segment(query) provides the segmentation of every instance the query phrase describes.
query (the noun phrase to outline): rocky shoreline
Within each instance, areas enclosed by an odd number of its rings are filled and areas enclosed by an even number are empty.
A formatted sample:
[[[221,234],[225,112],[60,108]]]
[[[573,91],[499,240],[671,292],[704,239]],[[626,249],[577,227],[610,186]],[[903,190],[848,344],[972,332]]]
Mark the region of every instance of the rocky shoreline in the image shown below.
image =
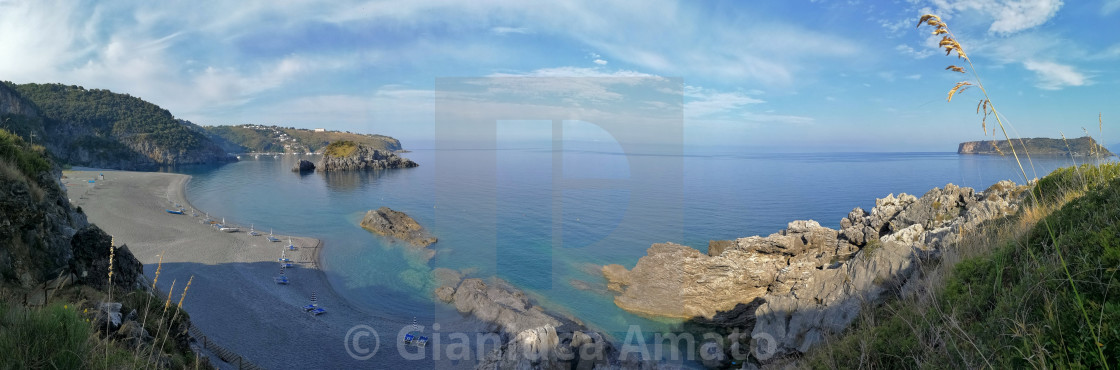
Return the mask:
[[[458,272],[441,268],[432,272],[443,283],[434,293],[437,299],[455,307],[457,311],[465,315],[471,315],[494,326],[492,330],[500,335],[503,344],[487,353],[476,365],[475,369],[566,369],[570,368],[589,369],[611,368],[618,369],[635,369],[644,367],[641,361],[622,358],[619,349],[603,334],[590,329],[578,320],[549,312],[532,302],[524,293],[506,282],[493,277],[487,281],[477,278],[465,278]]]
[[[755,236],[710,243],[708,253],[673,243],[654,244],[631,270],[617,264],[604,266],[602,272],[610,290],[617,293],[614,302],[622,309],[645,315],[690,319],[719,327],[745,329],[754,338],[768,338],[772,341],[750,341],[749,337],[732,341],[731,345],[752,345],[757,362],[763,363],[803,353],[829,335],[841,332],[854,320],[865,305],[874,303],[889,295],[920,289],[912,283],[922,273],[916,266],[939,258],[942,250],[959,242],[963,236],[979,230],[982,224],[1016,212],[1028,187],[1002,181],[981,192],[949,184],[942,188],[934,188],[920,198],[905,194],[878,199],[870,213],[858,207],[842,219],[840,230],[823,227],[813,220],[791,221],[787,228],[765,237]]]

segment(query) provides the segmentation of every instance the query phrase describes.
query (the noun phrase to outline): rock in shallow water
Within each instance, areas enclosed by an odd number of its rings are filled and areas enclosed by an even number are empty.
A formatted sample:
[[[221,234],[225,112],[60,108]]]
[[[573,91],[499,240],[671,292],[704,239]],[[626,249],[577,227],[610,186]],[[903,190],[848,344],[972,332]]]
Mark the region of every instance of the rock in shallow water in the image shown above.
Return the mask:
[[[375,210],[371,210],[367,212],[360,224],[364,228],[375,233],[408,242],[414,246],[421,247],[426,247],[439,240],[430,234],[413,218],[402,212],[396,211],[384,206]]]

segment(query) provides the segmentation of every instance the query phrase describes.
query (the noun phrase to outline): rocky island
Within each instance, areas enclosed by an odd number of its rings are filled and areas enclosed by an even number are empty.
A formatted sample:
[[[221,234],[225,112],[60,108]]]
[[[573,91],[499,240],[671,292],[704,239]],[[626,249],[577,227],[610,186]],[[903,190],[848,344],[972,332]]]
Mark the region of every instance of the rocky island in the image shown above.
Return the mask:
[[[361,227],[378,234],[407,242],[413,246],[422,247],[426,247],[438,241],[438,239],[430,234],[413,218],[402,212],[396,211],[386,207],[381,207],[378,209],[368,211],[361,222]]]
[[[418,167],[418,164],[406,158],[401,157],[388,150],[377,149],[350,141],[335,141],[324,148],[322,159],[313,167],[318,171],[324,172],[337,171],[370,170],[375,170]]]
[[[1109,157],[1115,155],[1088,136],[1072,139],[1035,138],[1011,139],[1016,151],[1021,154],[1025,152],[1031,155],[1054,155],[1079,157],[1090,156]],[[978,141],[964,142],[959,145],[958,154],[1002,154],[1011,155],[1010,145],[1007,140],[988,140],[986,141]]]

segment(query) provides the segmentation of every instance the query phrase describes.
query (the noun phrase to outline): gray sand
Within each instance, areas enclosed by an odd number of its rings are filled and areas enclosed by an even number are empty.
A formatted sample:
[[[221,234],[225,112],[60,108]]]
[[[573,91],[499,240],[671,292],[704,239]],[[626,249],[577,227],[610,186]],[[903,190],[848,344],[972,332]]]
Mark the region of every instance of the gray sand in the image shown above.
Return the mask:
[[[182,191],[190,176],[177,174],[110,171],[67,171],[65,180],[73,203],[82,207],[90,220],[115,237],[116,245],[126,244],[144,265],[144,273],[152,280],[161,254],[163,259],[158,288],[165,294],[175,280],[173,300],[177,300],[183,286],[193,274],[194,280],[183,305],[193,322],[212,341],[245,357],[248,361],[267,368],[313,367],[318,368],[432,368],[431,361],[407,361],[398,354],[396,337],[403,327],[399,322],[384,322],[349,306],[332,291],[322,271],[316,268],[317,254],[323,246],[316,238],[291,236],[299,250],[285,255],[298,265],[285,271],[293,283],[283,287],[272,280],[280,271],[277,260],[288,244],[288,235],[275,235],[281,242],[269,242],[262,236],[249,236],[247,227],[236,233],[224,233],[201,223],[203,210],[194,218]],[[361,361],[352,359],[343,341],[351,327],[365,324],[379,332],[380,349],[372,359]],[[329,312],[320,316],[311,316],[302,310],[314,290],[318,300]],[[187,215],[174,215],[166,212],[175,202],[187,209]],[[373,348],[373,342],[366,336],[360,348]],[[267,235],[268,225],[256,225],[256,229]],[[101,172],[107,179],[89,184]],[[220,221],[222,215],[209,215]]]

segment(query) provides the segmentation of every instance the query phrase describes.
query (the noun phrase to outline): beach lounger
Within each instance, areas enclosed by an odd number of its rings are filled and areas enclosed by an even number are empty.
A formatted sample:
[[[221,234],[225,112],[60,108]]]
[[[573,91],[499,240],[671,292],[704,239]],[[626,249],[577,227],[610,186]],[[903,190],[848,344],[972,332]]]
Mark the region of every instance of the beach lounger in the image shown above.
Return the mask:
[[[421,335],[417,341],[416,345],[420,347],[424,347],[428,341],[428,338]]]
[[[291,260],[287,258],[278,258],[278,262],[291,262]]]
[[[285,276],[279,276],[274,278],[274,279],[277,284],[286,285],[290,283],[290,280]]]
[[[319,308],[317,304],[308,304],[310,305],[303,306],[304,311],[307,312],[314,310],[318,308]]]
[[[311,313],[312,315],[317,316],[321,314],[326,313],[326,310],[323,308],[317,308],[311,311]]]
[[[296,266],[292,263],[281,263],[281,266],[285,268],[292,268]]]
[[[413,334],[409,333],[407,334],[406,334],[404,338],[403,343],[407,345],[407,344],[411,344],[415,338],[415,337]]]

